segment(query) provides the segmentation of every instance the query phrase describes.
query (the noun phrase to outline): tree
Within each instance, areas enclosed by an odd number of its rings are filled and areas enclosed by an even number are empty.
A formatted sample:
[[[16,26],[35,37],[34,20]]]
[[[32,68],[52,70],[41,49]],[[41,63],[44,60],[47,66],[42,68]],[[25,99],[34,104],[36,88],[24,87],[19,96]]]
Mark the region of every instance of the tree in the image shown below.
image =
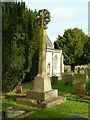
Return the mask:
[[[75,28],[73,29],[69,29],[65,30],[64,35],[63,33],[63,37],[59,35],[56,41],[54,42],[55,48],[61,49],[63,50],[63,54],[65,59],[65,64],[67,64],[71,65],[71,70],[74,70],[74,66],[80,64],[81,64],[80,61],[80,59],[84,52],[84,47],[87,40],[87,35],[85,35],[85,33],[81,30],[83,29]]]
[[[3,2],[2,7],[2,90],[7,92],[13,90],[14,88],[18,83],[18,82],[23,80],[24,79],[29,81],[33,79],[37,73],[38,65],[37,66],[38,60],[38,53],[37,53],[39,45],[38,43],[40,38],[39,35],[39,28],[37,24],[36,23],[36,11],[28,10],[26,7],[24,2],[17,2],[19,3],[11,2],[12,3],[8,2],[8,3]],[[33,75],[31,71],[33,71],[34,74]],[[37,55],[37,59],[36,57]],[[37,60],[37,64],[36,62]],[[36,64],[33,64],[34,63]]]
[[[20,15],[19,17],[17,10],[18,12],[17,7],[18,9],[17,5],[20,3],[16,4],[18,3],[3,3],[2,8],[2,17],[3,21],[2,26],[2,37],[3,35],[2,44],[2,84],[3,82],[2,86],[2,90],[4,91],[8,91],[6,92],[13,90],[13,88],[17,85],[21,78],[21,75],[19,74],[22,74],[25,58],[24,56],[25,52],[24,48],[25,32],[24,34],[22,28],[21,30],[21,25],[18,24],[19,22]]]
[[[90,63],[90,37],[88,36],[87,35],[87,40],[84,45],[83,52],[83,53],[80,59],[81,59],[82,64],[86,64]]]

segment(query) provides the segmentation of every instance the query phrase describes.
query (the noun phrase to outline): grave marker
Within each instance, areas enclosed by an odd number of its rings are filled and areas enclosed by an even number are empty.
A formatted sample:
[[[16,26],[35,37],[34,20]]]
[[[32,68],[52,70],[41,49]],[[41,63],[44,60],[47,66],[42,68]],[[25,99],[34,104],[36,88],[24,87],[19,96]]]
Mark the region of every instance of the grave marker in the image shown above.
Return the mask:
[[[44,9],[41,10],[40,9],[37,15],[37,20],[39,21],[40,29],[40,36],[41,36],[39,48],[39,60],[38,75],[35,77],[33,86],[33,90],[27,91],[26,94],[26,98],[24,99],[19,98],[17,99],[17,103],[24,104],[25,106],[25,104],[29,106],[41,107],[42,108],[51,107],[53,105],[57,105],[61,103],[66,100],[63,97],[59,96],[58,95],[58,90],[56,89],[52,89],[51,84],[50,76],[47,75],[46,70],[46,28],[47,28],[46,26],[47,24],[50,20],[50,14],[48,10]]]
[[[73,88],[73,92],[76,94],[86,94],[86,75],[84,74],[74,74]]]

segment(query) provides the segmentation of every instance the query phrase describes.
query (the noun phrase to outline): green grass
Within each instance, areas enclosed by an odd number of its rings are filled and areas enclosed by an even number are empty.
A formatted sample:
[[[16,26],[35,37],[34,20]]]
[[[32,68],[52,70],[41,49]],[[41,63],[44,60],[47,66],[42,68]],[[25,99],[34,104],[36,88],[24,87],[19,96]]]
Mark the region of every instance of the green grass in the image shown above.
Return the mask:
[[[16,89],[15,89],[8,94],[10,95],[7,95],[3,96],[2,101],[3,102],[2,105],[2,109],[5,109],[12,106],[13,107],[17,107],[22,109],[22,108],[26,110],[27,109],[28,109],[28,107],[21,105],[20,105],[16,103],[16,99],[19,97],[16,93]],[[32,88],[32,82],[28,82],[30,83],[23,83],[22,85],[23,93],[27,91],[27,90],[31,90]],[[29,110],[31,110],[31,108],[29,108]],[[34,109],[35,109],[35,108],[34,107]]]
[[[66,100],[66,102],[56,106],[54,106],[50,108],[38,110],[36,113],[30,116],[32,118],[67,118],[69,114],[75,114],[73,113],[78,114],[79,114],[83,115],[88,116],[88,104],[83,102],[84,103],[72,101],[68,100]]]
[[[59,93],[62,95],[66,94],[67,93],[72,93],[73,87],[70,85],[65,85],[63,80],[59,80],[57,84],[56,85],[52,85],[53,90],[54,89],[58,89]]]
[[[23,82],[22,86],[24,92],[32,89],[33,85],[33,80],[32,82],[24,83]]]
[[[67,118],[69,114],[79,114],[83,115],[88,116],[88,103],[83,102],[79,102],[71,100],[66,100],[66,102],[56,106],[50,107],[52,108],[40,109],[29,107],[25,107],[27,106],[21,105],[16,103],[17,96],[13,95],[12,96],[6,95],[8,96],[4,96],[3,99],[2,108],[5,109],[8,107],[16,107],[26,111],[33,111],[37,110],[35,111],[37,112],[32,115],[27,117],[34,118],[48,118],[46,119],[51,118]],[[65,96],[68,98],[78,98],[78,96],[73,94],[72,92],[72,88],[73,89],[71,85],[64,85],[64,81],[60,80],[56,85],[52,85],[53,90],[54,89],[58,89],[60,95]],[[29,83],[24,83],[22,84],[23,90],[24,93],[26,91],[32,89],[32,87],[33,83],[31,82]],[[16,90],[15,92],[15,88],[11,93],[15,94]]]
[[[36,108],[29,107],[19,104],[15,103],[17,102],[11,101],[6,101],[2,103],[3,109],[4,110],[9,107],[14,107],[24,110],[28,112],[28,111],[37,110]]]
[[[31,90],[33,86],[33,81],[26,83],[22,83],[22,87],[24,93],[25,92],[28,90]],[[9,93],[16,93],[16,89],[12,89],[14,90]]]

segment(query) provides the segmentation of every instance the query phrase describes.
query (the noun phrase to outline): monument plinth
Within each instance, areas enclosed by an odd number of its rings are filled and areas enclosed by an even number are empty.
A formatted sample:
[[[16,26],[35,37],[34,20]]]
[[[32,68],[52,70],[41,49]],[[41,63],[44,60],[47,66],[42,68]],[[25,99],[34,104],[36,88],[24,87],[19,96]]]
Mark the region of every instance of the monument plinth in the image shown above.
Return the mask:
[[[49,76],[46,73],[46,26],[47,24],[50,20],[50,13],[45,9],[41,10],[40,10],[37,16],[37,18],[40,23],[39,22],[40,28],[40,35],[39,50],[39,60],[38,73],[34,80],[33,86],[33,90],[27,91],[26,93],[26,97],[27,98],[23,99],[18,98],[17,101],[18,103],[23,104],[27,104],[29,106],[41,107],[45,108],[46,107],[50,107],[50,106],[59,104],[63,102],[64,98],[58,96],[58,90],[52,89],[51,85],[51,81]]]

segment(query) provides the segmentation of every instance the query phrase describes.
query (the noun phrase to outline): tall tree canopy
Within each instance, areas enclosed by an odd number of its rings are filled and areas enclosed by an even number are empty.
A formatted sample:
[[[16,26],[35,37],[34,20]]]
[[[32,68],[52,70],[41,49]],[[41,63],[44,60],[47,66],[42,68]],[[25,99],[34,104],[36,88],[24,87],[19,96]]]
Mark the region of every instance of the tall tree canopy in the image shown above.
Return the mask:
[[[58,35],[58,37],[56,41],[54,42],[55,48],[61,49],[63,50],[63,54],[65,59],[65,64],[71,65],[71,69],[73,70],[75,65],[82,64],[83,64],[87,63],[86,59],[89,59],[88,56],[89,55],[90,57],[90,47],[88,43],[89,43],[88,36],[86,35],[85,34],[82,30],[83,29],[75,28],[73,29],[69,29],[65,30],[64,34],[63,35],[63,36]],[[84,57],[82,61],[82,56],[86,56],[86,58]],[[87,61],[90,62],[89,60]]]
[[[28,10],[24,2],[3,2],[2,5],[2,73],[3,91],[11,91],[21,79],[26,79],[23,81],[29,81],[33,79],[37,73],[37,65],[38,65],[36,61],[38,61],[38,54],[39,40],[39,28],[36,22],[36,11]],[[37,57],[32,58],[34,57],[32,56],[37,56]],[[33,58],[33,63],[32,61]],[[33,64],[34,61],[34,66]]]

